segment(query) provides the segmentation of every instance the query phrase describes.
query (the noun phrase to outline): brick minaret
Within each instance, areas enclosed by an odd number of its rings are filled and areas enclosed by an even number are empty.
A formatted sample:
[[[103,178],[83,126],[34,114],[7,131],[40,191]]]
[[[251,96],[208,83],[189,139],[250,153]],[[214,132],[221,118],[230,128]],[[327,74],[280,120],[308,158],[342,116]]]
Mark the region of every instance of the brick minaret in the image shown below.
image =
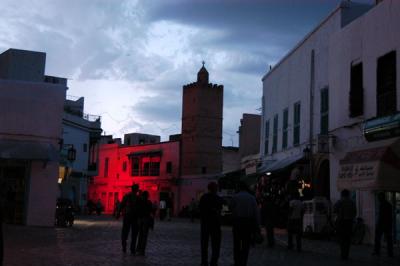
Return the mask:
[[[209,83],[209,75],[205,67],[203,61],[203,66],[198,73],[197,78],[197,82],[183,86],[182,125],[182,160],[181,164],[183,177],[190,176],[206,175],[207,176],[220,174],[222,171],[222,126],[223,104],[223,85],[218,85]]]

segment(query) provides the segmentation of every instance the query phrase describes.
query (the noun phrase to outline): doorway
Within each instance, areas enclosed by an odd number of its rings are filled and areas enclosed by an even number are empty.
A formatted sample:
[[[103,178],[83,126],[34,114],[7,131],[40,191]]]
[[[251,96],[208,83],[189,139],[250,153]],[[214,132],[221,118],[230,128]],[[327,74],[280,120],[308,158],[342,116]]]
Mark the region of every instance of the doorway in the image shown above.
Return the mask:
[[[16,224],[26,224],[26,210],[27,184],[26,180],[27,168],[25,163],[11,162],[0,162],[0,179],[2,184],[4,184],[3,191],[5,199],[4,220],[5,223]]]

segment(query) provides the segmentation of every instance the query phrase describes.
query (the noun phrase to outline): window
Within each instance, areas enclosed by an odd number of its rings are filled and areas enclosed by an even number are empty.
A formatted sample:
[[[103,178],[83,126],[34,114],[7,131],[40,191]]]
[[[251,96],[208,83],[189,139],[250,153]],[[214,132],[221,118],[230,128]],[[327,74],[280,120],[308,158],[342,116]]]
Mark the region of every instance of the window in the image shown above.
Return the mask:
[[[363,107],[364,109],[363,102],[363,67],[362,63],[358,63],[358,64],[351,66],[350,88],[349,103],[349,116],[352,117],[356,117],[362,115],[363,115]]]
[[[329,126],[329,92],[328,88],[325,88],[320,91],[320,99],[321,97],[320,106],[320,134],[322,135],[326,135],[328,134]]]
[[[87,152],[88,145],[86,143],[84,144],[83,145],[83,152]]]
[[[278,115],[277,113],[274,117],[273,126],[273,138],[272,153],[276,152],[277,150],[278,133]]]
[[[283,112],[283,125],[282,142],[282,149],[286,149],[287,148],[288,136],[288,108],[285,108]]]
[[[172,173],[172,161],[171,163],[170,161],[166,163],[166,173],[170,173],[168,174]]]
[[[125,172],[126,172],[127,168],[127,163],[128,162],[124,161],[122,167],[122,171]]]
[[[143,165],[143,170],[142,168],[141,176],[149,176],[150,164],[150,162],[145,162]]]
[[[104,171],[104,177],[108,177],[108,170],[109,162],[109,158],[105,158]]]
[[[300,139],[300,122],[301,112],[300,114],[301,107],[300,102],[298,102],[294,104],[294,108],[293,133],[293,145],[295,146],[299,145]]]
[[[269,121],[270,120],[266,121],[265,126],[265,133],[264,154],[267,155],[269,151],[269,135],[270,129],[269,131],[270,125]]]
[[[131,161],[132,168],[131,169],[131,176],[139,176],[140,166],[140,161],[138,157],[133,157]]]
[[[153,176],[159,176],[160,174],[160,162],[150,162],[150,174],[148,175]]]
[[[392,51],[378,59],[377,68],[377,116],[384,116],[393,114],[397,111],[396,90],[396,52]]]

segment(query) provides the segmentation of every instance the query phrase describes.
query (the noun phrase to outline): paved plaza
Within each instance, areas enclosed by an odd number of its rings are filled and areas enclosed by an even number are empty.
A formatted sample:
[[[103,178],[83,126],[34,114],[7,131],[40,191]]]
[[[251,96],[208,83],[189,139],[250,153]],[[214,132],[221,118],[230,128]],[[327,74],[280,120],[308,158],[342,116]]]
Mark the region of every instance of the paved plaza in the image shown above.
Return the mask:
[[[120,237],[121,221],[116,221],[109,217],[104,216],[98,217],[93,216],[78,219],[72,228],[49,228],[18,226],[5,225],[5,266],[24,265],[41,265],[62,266],[83,265],[87,266],[128,265],[146,266],[151,265],[200,265],[199,228],[199,223],[191,223],[187,220],[177,219],[170,222],[157,222],[154,231],[150,233],[146,257],[138,257],[127,254],[122,254],[120,246]],[[339,261],[338,248],[335,242],[311,240],[304,240],[304,252],[287,251],[284,232],[278,232],[278,246],[273,249],[268,249],[265,243],[250,250],[249,266],[268,265],[305,265],[309,266],[318,265],[328,266],[333,265],[400,265],[399,248],[396,249],[395,258],[386,258],[384,251],[381,257],[371,257],[372,248],[368,246],[352,246],[351,260],[347,262]],[[233,264],[231,227],[223,227],[223,241],[221,249],[220,266],[229,266]]]

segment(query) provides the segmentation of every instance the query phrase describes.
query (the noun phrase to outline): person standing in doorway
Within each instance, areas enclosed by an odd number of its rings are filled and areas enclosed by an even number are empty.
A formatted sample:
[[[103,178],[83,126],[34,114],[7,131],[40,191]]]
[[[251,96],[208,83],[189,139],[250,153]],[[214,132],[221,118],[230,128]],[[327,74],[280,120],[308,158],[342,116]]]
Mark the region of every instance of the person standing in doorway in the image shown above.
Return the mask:
[[[385,238],[387,243],[387,251],[389,257],[393,257],[393,229],[392,231],[393,225],[393,210],[392,205],[385,199],[385,195],[382,191],[378,195],[379,206],[377,222],[375,228],[375,236],[374,255],[380,255],[381,242],[382,234]]]
[[[350,198],[350,192],[345,189],[341,193],[341,198],[334,206],[334,212],[336,215],[336,226],[341,252],[341,260],[347,260],[349,256],[350,247],[351,243],[352,231],[354,220],[356,216],[356,207],[354,202]]]
[[[256,230],[259,230],[259,213],[256,200],[254,196],[250,194],[246,183],[240,181],[239,187],[239,191],[232,199],[231,205],[233,220],[233,231],[234,253],[234,266],[246,266],[252,237]]]
[[[303,203],[300,200],[300,196],[298,192],[294,192],[292,196],[292,198],[289,203],[289,210],[287,230],[288,232],[288,249],[293,249],[293,237],[295,234],[296,238],[296,247],[299,252],[302,250],[301,237],[302,239],[302,223],[304,211]]]
[[[218,186],[216,182],[210,182],[208,185],[208,192],[201,197],[200,202],[201,230],[201,266],[208,266],[208,246],[209,238],[211,238],[211,244],[212,252],[210,266],[217,266],[219,257],[221,240],[221,212],[223,203],[223,199],[217,195],[218,190]]]
[[[122,251],[126,254],[127,241],[130,230],[131,232],[131,241],[130,250],[132,255],[135,255],[136,251],[136,244],[138,232],[138,208],[139,200],[138,196],[139,186],[135,183],[131,188],[131,192],[127,193],[123,198],[117,216],[117,220],[122,211],[124,216],[123,219],[123,223],[121,236],[122,246]]]

